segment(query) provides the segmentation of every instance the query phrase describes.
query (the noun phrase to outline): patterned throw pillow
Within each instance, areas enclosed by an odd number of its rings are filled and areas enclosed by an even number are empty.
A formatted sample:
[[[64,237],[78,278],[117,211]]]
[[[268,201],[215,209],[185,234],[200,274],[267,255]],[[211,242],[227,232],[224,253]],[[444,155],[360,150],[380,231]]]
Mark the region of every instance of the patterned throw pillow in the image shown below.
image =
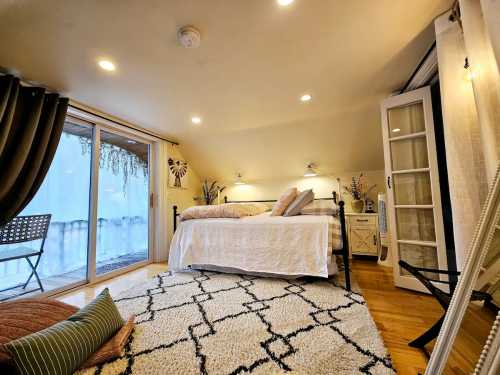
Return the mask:
[[[302,191],[296,198],[288,207],[283,215],[284,216],[295,216],[300,214],[301,209],[314,200],[314,194],[311,188],[308,190]]]
[[[43,330],[9,342],[5,346],[12,358],[19,374],[24,375],[60,375],[71,374],[76,370],[104,343],[117,331],[123,326],[124,322],[113,301],[107,288],[89,304],[65,320]]]
[[[303,207],[300,212],[300,215],[311,215],[324,216],[322,215],[330,216],[334,216],[338,215],[339,209],[338,205],[331,200],[316,200]]]
[[[0,364],[13,364],[12,360],[5,346],[8,342],[45,329],[61,321],[66,319],[78,311],[78,307],[66,304],[62,302],[45,298],[30,298],[0,303]]]
[[[298,192],[297,188],[293,187],[295,188],[291,188],[286,191],[282,195],[279,199],[274,206],[272,210],[271,216],[282,216],[285,211],[288,207],[295,199],[297,196]]]

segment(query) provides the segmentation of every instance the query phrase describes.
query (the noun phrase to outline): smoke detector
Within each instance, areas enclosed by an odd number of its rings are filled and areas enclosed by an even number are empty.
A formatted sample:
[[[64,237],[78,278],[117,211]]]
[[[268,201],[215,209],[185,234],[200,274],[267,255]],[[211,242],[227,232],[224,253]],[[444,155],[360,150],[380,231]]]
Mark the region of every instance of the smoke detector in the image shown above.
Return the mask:
[[[179,29],[177,34],[178,40],[181,45],[186,48],[195,48],[199,47],[201,40],[201,35],[198,29],[192,26],[184,26]]]

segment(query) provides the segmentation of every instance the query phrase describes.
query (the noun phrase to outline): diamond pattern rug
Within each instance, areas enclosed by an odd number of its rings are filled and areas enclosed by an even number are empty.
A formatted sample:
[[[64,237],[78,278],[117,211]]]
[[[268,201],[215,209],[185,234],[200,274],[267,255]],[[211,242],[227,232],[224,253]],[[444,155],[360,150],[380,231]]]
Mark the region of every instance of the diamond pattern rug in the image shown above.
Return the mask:
[[[121,358],[99,367],[85,370],[83,374],[267,374],[395,374],[390,359],[362,296],[354,292],[348,292],[332,279],[325,280],[309,278],[290,280],[208,272],[195,271],[175,274],[164,273],[145,283],[138,285],[117,297],[116,303],[124,317],[136,313],[136,327]]]

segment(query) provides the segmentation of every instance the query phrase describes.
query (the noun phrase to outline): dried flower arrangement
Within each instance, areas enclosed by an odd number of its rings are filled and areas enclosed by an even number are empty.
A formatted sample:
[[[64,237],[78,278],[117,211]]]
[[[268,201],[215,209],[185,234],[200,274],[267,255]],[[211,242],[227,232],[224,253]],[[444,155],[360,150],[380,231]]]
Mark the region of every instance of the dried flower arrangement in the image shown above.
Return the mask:
[[[363,173],[361,173],[357,179],[354,175],[352,178],[351,185],[349,186],[344,186],[344,190],[350,194],[354,200],[362,200],[366,199],[367,195],[376,187],[376,183],[370,187],[365,183]]]
[[[217,181],[213,181],[210,185],[207,180],[205,180],[202,185],[202,189],[203,197],[204,200],[207,205],[213,204],[219,193],[223,191],[225,188],[225,186],[221,186],[217,185]]]

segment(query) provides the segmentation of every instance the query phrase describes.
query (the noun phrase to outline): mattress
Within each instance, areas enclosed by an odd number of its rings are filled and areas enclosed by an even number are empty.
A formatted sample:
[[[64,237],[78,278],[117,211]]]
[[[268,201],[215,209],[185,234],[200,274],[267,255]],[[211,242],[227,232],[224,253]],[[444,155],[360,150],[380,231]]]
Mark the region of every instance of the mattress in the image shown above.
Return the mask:
[[[300,215],[291,217],[271,216],[269,212],[259,215],[237,219],[224,218],[191,220],[182,222],[173,237],[169,255],[169,269],[175,272],[193,268],[199,268],[242,271],[247,273],[289,276],[314,276],[325,277],[338,271],[331,250],[342,248],[341,228],[339,219],[331,216]]]

